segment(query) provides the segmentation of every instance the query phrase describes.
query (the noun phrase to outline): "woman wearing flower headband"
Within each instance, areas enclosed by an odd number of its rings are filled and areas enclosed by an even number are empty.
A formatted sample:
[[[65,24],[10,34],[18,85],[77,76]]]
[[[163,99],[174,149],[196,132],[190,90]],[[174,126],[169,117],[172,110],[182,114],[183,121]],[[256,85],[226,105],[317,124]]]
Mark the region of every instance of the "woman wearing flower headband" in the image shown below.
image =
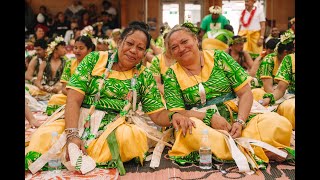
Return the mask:
[[[261,97],[266,93],[272,93],[276,87],[277,83],[274,78],[278,70],[281,63],[286,55],[293,53],[294,49],[294,45],[293,40],[294,42],[295,37],[291,30],[287,30],[284,34],[280,36],[280,41],[276,46],[274,52],[269,54],[263,58],[259,67],[256,74],[256,78],[258,81],[258,86],[257,84],[253,90],[254,98],[257,101],[263,98]]]
[[[278,67],[276,73],[273,77],[273,80],[277,82],[276,88],[271,91],[259,92],[260,96],[256,98],[260,98],[259,102],[264,106],[269,105],[275,105],[276,101],[283,97],[284,101],[281,102],[277,108],[277,113],[287,118],[291,123],[294,130],[295,128],[295,100],[294,96],[295,92],[295,54],[293,50],[294,46],[294,36],[293,31],[287,30],[282,37],[279,44],[277,49],[278,53],[283,54],[279,56],[283,57],[281,61],[273,64]],[[285,49],[282,51],[282,45],[284,44]],[[271,82],[268,83],[271,84]]]
[[[67,94],[66,84],[67,84],[75,70],[80,63],[86,55],[95,50],[95,46],[92,41],[90,36],[86,35],[82,35],[75,40],[75,44],[73,47],[73,52],[76,58],[73,58],[67,61],[63,70],[60,81],[62,84],[62,93],[56,94],[52,96],[49,100],[46,111],[47,115],[50,116],[54,112],[60,107],[65,104],[66,104]]]
[[[110,40],[108,39],[106,39],[102,37],[98,38],[97,39],[97,43],[96,50],[99,51],[107,51],[109,50],[108,46],[109,48],[109,44]]]
[[[48,47],[46,51],[47,55],[47,60],[45,61],[40,65],[38,74],[37,78],[34,83],[40,90],[49,93],[59,93],[62,89],[62,84],[59,82],[61,77],[66,60],[65,59],[66,50],[65,47],[66,43],[64,42],[64,38],[60,36],[58,36],[52,41],[48,44]]]
[[[180,114],[173,114],[164,108],[162,101],[161,103],[160,93],[156,86],[156,82],[152,76],[150,70],[140,65],[141,61],[145,54],[146,50],[149,46],[151,37],[144,27],[145,23],[140,22],[141,26],[137,24],[128,26],[121,35],[118,45],[118,50],[110,56],[107,52],[92,52],[85,57],[76,69],[67,85],[68,90],[67,103],[65,111],[65,119],[60,119],[39,128],[33,135],[27,149],[25,169],[34,173],[41,169],[45,164],[48,159],[47,155],[61,150],[61,148],[67,147],[62,156],[69,160],[71,165],[83,173],[90,171],[96,166],[106,168],[118,168],[120,175],[125,175],[125,170],[122,163],[137,157],[141,165],[148,150],[148,143],[146,130],[152,129],[145,127],[143,128],[133,123],[141,118],[135,112],[137,105],[141,102],[143,110],[158,126],[170,126],[171,122],[175,124],[179,124],[184,131],[194,125],[190,119]],[[61,135],[58,143],[51,147],[47,142],[52,131],[56,131]],[[81,161],[80,165],[77,161]]]
[[[167,36],[167,49],[172,57],[178,61],[167,70],[164,80],[165,97],[167,108],[171,111],[178,112],[192,119],[196,123],[196,128],[192,128],[192,134],[182,132],[178,129],[178,125],[173,124],[176,129],[174,135],[176,140],[172,148],[169,152],[170,158],[181,164],[198,162],[200,141],[201,133],[203,129],[208,129],[212,152],[215,160],[225,162],[230,160],[237,159],[240,154],[233,156],[227,145],[223,134],[230,134],[229,138],[235,138],[244,137],[258,140],[273,146],[279,151],[277,148],[282,149],[290,148],[290,140],[292,129],[290,122],[284,117],[276,113],[272,112],[261,114],[249,114],[253,99],[249,83],[251,78],[238,63],[235,62],[232,57],[225,52],[220,50],[206,50],[200,51],[197,45],[197,36],[185,27],[178,27],[172,29]],[[273,153],[265,151],[260,147],[256,146],[254,149],[254,155],[249,153],[248,157],[253,155],[255,157],[252,162],[257,161],[258,164],[264,163],[268,163],[269,159],[278,160],[283,160]],[[238,98],[238,105],[235,104],[236,95]]]
[[[294,53],[286,55],[283,59],[283,60],[280,65],[279,69],[276,75],[275,76],[275,80],[279,81],[277,86],[275,90],[271,93],[268,93],[264,94],[263,98],[264,98],[260,103],[265,106],[268,105],[272,105],[278,100],[286,95],[286,91],[288,90],[288,94],[295,94],[295,55]],[[290,98],[285,98],[285,99],[277,108],[277,113],[285,117],[291,122],[293,129],[295,129],[295,96],[287,96]]]
[[[263,44],[265,32],[265,15],[262,9],[255,6],[253,4],[257,1],[255,0],[245,0],[245,9],[242,11],[240,19],[238,35],[247,37],[247,41],[244,45],[244,50],[248,52],[249,52],[253,59],[257,57],[262,52],[263,48]]]

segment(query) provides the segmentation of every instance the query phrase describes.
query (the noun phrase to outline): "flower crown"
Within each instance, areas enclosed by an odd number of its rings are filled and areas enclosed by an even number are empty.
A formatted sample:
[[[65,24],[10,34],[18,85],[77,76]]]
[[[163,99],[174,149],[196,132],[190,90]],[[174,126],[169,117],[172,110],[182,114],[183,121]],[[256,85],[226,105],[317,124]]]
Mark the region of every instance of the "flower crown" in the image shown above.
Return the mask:
[[[94,28],[90,25],[85,27],[81,30],[80,35],[83,36],[90,36],[88,37],[92,38],[94,33],[93,29]]]
[[[46,53],[47,51],[47,55],[49,55],[53,52],[55,48],[59,43],[64,41],[64,38],[62,36],[58,36],[53,40],[55,41],[50,42],[50,43],[47,48]]]
[[[109,45],[110,40],[108,39],[101,38],[97,38],[97,43]]]
[[[230,39],[229,41],[229,45],[238,44],[239,43],[243,43],[247,42],[247,38],[245,37],[239,36],[241,37],[238,37],[234,39]]]
[[[285,33],[280,36],[280,43],[283,44],[287,44],[293,42],[295,38],[295,34],[290,30],[287,30]]]
[[[278,48],[280,43],[285,45],[294,41],[295,37],[295,36],[294,32],[289,29],[290,30],[288,30],[283,34],[280,36],[280,42],[278,42],[274,50],[274,51],[277,55],[278,51]]]
[[[209,12],[212,14],[221,14],[222,12],[222,11],[221,7],[217,6],[212,6],[209,8]]]
[[[97,22],[92,25],[94,27],[99,25],[103,25],[103,22],[99,21],[101,22]]]

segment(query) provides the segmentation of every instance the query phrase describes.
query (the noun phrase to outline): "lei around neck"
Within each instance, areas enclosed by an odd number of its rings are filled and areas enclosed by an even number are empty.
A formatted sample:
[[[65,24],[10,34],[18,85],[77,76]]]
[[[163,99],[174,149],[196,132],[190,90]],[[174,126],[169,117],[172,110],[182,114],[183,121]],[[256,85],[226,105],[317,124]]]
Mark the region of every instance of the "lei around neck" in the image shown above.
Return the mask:
[[[246,9],[245,9],[242,11],[240,20],[242,24],[244,27],[248,27],[250,24],[255,13],[257,8],[255,7],[254,6],[252,10],[251,10],[249,18],[247,22],[244,22],[244,17]]]

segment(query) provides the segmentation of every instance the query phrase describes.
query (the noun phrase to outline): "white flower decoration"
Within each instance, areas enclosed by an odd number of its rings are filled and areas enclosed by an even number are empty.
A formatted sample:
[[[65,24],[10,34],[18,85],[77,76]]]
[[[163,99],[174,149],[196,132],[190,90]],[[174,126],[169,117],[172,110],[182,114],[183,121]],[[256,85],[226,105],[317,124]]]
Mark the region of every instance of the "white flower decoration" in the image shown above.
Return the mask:
[[[48,56],[50,54],[51,54],[55,48],[60,42],[64,41],[64,38],[62,36],[58,36],[54,39],[55,40],[51,42],[48,46],[46,51]]]
[[[105,44],[108,45],[109,43],[108,39],[99,38],[98,37],[97,42],[101,44]]]
[[[280,41],[282,44],[286,44],[292,42],[294,40],[295,36],[293,32],[289,30],[287,31],[283,34],[280,36]]]
[[[92,37],[94,33],[93,28],[93,27],[89,25],[89,26],[84,27],[82,31],[80,33],[81,36],[87,36]]]
[[[209,8],[209,12],[212,14],[221,14],[222,12],[222,11],[221,7],[217,6],[212,6]]]

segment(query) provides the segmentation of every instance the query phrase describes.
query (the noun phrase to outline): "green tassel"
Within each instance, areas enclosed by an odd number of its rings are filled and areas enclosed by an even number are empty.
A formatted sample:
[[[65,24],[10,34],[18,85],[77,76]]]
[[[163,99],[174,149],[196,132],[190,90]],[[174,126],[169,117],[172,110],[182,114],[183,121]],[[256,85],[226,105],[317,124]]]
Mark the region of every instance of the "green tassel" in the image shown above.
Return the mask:
[[[115,134],[115,130],[113,130],[109,135],[107,138],[107,142],[112,156],[112,160],[115,160],[117,164],[117,168],[119,171],[120,175],[124,175],[126,172],[122,162],[121,159],[119,152],[119,148],[117,140]]]
[[[295,150],[291,148],[284,148],[289,154],[292,158],[289,157],[289,159],[295,159]]]

